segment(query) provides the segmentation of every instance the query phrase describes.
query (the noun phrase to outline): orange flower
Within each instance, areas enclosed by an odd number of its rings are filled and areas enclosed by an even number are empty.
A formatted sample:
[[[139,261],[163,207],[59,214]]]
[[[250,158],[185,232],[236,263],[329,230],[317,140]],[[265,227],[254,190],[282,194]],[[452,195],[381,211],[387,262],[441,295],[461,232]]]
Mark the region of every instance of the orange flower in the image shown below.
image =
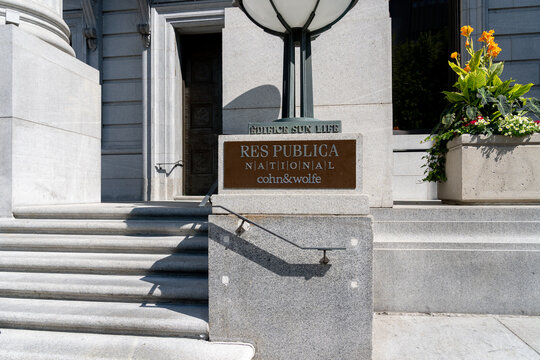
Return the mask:
[[[470,43],[467,39],[466,44],[467,47],[468,45],[469,47]]]
[[[472,33],[474,29],[471,26],[467,25],[462,27],[461,28],[461,35],[467,37],[469,37],[471,33]]]
[[[497,43],[493,42],[489,45],[487,52],[488,55],[494,58],[498,56],[502,49],[499,47]]]
[[[478,40],[480,42],[484,42],[488,43],[488,44],[492,42],[494,38],[493,33],[494,35],[494,30],[490,30],[489,32],[483,31],[482,35],[481,36]]]
[[[451,58],[456,59],[457,59],[458,55],[458,53],[456,52],[454,52],[451,54]]]
[[[467,62],[465,69],[464,67],[464,71],[468,73],[469,71],[470,73],[471,69],[468,63]]]

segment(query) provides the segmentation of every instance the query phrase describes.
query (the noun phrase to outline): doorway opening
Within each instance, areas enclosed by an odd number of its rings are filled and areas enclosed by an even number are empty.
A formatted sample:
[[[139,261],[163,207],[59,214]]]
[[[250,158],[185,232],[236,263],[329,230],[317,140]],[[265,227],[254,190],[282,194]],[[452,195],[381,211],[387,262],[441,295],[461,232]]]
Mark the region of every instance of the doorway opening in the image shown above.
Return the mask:
[[[389,4],[392,21],[392,61],[393,75],[392,79],[394,130],[398,130],[404,133],[430,133],[431,129],[439,122],[440,114],[446,106],[446,101],[442,91],[447,90],[452,91],[453,84],[457,81],[457,77],[447,64],[451,53],[459,50],[460,39],[459,32],[460,0],[390,0]]]
[[[183,154],[184,164],[183,171],[184,187],[183,191],[185,195],[205,195],[217,180],[218,172],[218,137],[222,132],[222,42],[220,33],[212,34],[180,35],[180,53],[183,84]]]

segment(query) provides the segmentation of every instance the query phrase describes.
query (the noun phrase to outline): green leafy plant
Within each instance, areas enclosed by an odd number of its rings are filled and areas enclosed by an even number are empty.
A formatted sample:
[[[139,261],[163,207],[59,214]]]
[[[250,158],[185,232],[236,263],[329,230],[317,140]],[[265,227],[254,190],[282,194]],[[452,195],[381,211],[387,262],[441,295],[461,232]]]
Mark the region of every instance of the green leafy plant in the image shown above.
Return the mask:
[[[463,26],[460,33],[466,37],[466,49],[470,59],[462,69],[460,55],[456,52],[451,54],[452,61],[448,62],[453,71],[457,73],[459,79],[454,85],[457,91],[444,91],[448,105],[443,112],[439,123],[426,141],[433,141],[432,147],[427,151],[426,160],[426,176],[423,181],[442,182],[447,180],[445,172],[445,165],[448,141],[463,134],[487,135],[524,136],[540,131],[540,121],[531,119],[528,115],[533,114],[540,118],[540,101],[535,98],[525,98],[524,96],[534,84],[513,84],[514,80],[500,80],[504,67],[504,62],[493,62],[502,50],[494,40],[494,30],[484,31],[478,41],[483,44],[480,49],[475,51],[471,35],[474,29],[469,26]]]

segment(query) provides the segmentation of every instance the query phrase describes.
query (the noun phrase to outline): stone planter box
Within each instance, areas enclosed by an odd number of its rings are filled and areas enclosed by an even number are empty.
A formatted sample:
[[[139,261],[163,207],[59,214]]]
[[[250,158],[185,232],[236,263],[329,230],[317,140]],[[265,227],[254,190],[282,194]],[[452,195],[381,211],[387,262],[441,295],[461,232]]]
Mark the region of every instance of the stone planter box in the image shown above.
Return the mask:
[[[469,204],[494,203],[540,203],[540,133],[525,137],[519,137],[471,135],[463,135],[449,142],[446,163],[447,182],[438,184],[438,197],[446,203]]]

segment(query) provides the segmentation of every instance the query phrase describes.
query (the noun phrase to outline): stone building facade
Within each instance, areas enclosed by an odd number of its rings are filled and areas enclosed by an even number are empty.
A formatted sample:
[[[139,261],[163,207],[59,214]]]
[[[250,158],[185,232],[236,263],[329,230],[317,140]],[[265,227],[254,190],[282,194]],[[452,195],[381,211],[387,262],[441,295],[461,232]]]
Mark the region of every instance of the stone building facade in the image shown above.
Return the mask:
[[[64,0],[64,17],[70,28],[72,45],[78,58],[99,70],[103,88],[102,103],[102,199],[106,201],[123,200],[170,200],[190,194],[200,194],[212,184],[205,176],[211,177],[206,150],[199,146],[188,150],[189,136],[201,132],[230,134],[247,132],[247,120],[258,109],[262,121],[278,118],[280,102],[281,46],[279,40],[263,33],[243,17],[239,10],[231,7],[231,1],[168,1],[120,0],[114,1]],[[368,147],[372,150],[374,185],[370,192],[373,206],[390,206],[393,200],[427,200],[436,198],[435,186],[421,182],[423,171],[421,158],[426,145],[419,144],[425,135],[395,135],[391,143],[390,44],[390,21],[387,0],[372,0],[363,2],[330,32],[314,42],[315,100],[315,115],[326,120],[337,118],[344,120],[344,132],[362,131],[368,135]],[[536,1],[463,0],[458,4],[460,24],[469,24],[478,29],[494,29],[503,50],[499,59],[506,61],[505,75],[523,83],[533,82],[532,96],[540,97],[540,26],[537,20],[540,6]],[[223,39],[202,38],[222,53],[223,64],[214,64],[223,80],[222,104],[214,104],[215,109],[201,107],[189,108],[186,65],[191,56],[203,56],[182,51],[196,34],[221,34]],[[186,129],[187,117],[192,114],[204,116],[210,112],[214,118],[212,127],[203,129]],[[393,189],[393,194],[378,191],[375,184],[388,186]],[[388,147],[394,147],[393,159],[383,155]],[[192,188],[190,181],[201,184],[199,189]],[[209,142],[209,136],[204,137],[196,141]],[[354,34],[370,34],[363,39]],[[191,99],[208,103],[214,100]],[[172,163],[159,169],[161,163]],[[411,6],[417,6],[418,1],[412,1]],[[339,58],[341,63],[332,68]]]

